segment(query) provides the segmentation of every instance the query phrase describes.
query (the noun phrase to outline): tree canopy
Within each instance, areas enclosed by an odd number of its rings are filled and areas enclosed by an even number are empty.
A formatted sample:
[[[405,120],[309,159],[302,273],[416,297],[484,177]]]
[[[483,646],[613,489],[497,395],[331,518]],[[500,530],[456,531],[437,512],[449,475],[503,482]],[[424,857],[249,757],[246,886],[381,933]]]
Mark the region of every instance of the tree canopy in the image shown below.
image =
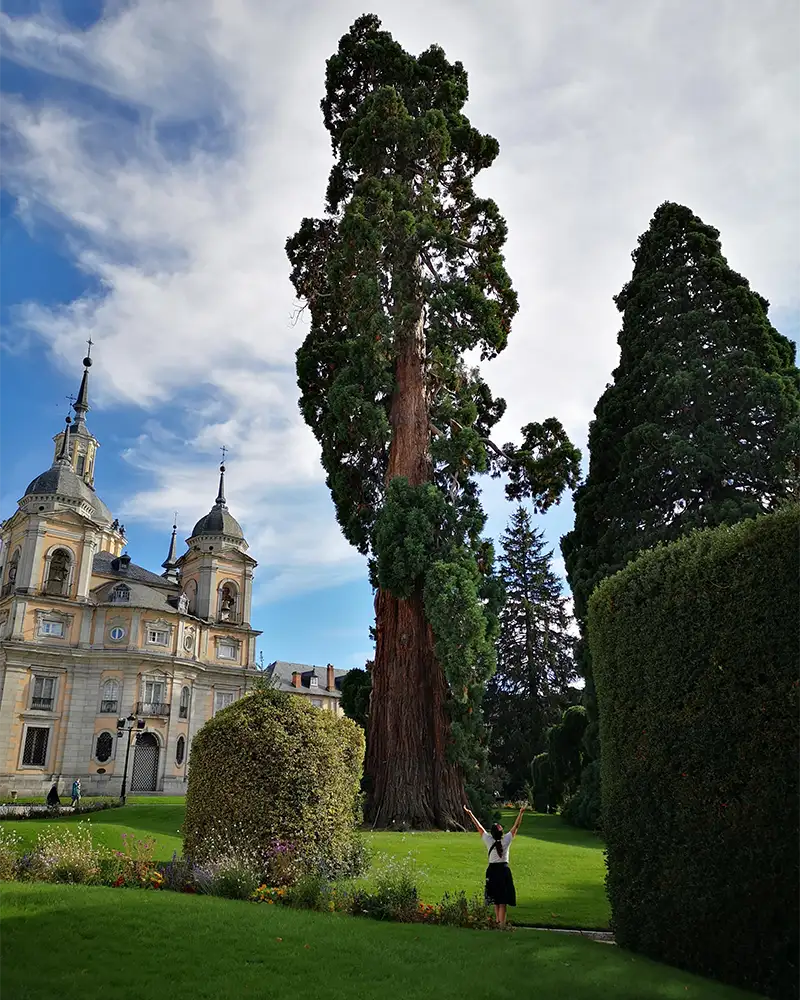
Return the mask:
[[[335,158],[328,182],[325,218],[305,220],[287,244],[294,288],[309,310],[310,330],[296,357],[301,411],[318,440],[337,517],[347,540],[367,556],[376,596],[376,647],[367,759],[371,788],[370,816],[377,825],[461,826],[463,786],[485,755],[480,703],[485,683],[492,672],[500,592],[493,575],[493,548],[482,536],[485,520],[478,498],[476,473],[507,474],[510,497],[530,496],[537,509],[545,509],[577,481],[579,457],[556,419],[526,425],[520,447],[493,445],[488,435],[505,410],[477,369],[466,364],[464,354],[475,350],[485,362],[504,350],[518,302],[502,257],[507,228],[495,202],[477,195],[472,182],[498,156],[498,141],[472,127],[463,110],[468,94],[466,71],[434,45],[416,58],[402,48],[371,14],[356,21],[328,62],[322,110]]]

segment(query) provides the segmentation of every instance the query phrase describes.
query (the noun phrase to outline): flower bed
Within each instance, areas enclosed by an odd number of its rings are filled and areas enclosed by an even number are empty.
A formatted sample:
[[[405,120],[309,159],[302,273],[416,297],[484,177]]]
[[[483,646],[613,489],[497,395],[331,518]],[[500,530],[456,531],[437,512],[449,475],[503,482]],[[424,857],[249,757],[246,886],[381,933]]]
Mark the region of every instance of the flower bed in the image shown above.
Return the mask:
[[[40,818],[53,818],[61,816],[78,814],[83,815],[111,808],[118,808],[122,805],[118,799],[98,797],[81,801],[77,807],[69,806],[60,806],[50,807],[45,804],[29,803],[22,804],[6,803],[0,804],[0,820],[20,820]]]
[[[277,843],[264,855],[237,850],[223,850],[204,864],[193,864],[175,854],[170,862],[156,863],[153,859],[155,840],[124,833],[121,849],[111,850],[94,843],[90,823],[80,822],[73,827],[42,830],[33,848],[23,852],[18,835],[0,828],[0,881],[38,881],[111,886],[115,888],[196,893],[320,912],[334,912],[396,922],[436,924],[488,930],[497,927],[491,910],[480,897],[468,898],[464,892],[446,894],[437,905],[421,901],[416,884],[417,874],[409,857],[398,859],[381,857],[369,885],[352,878],[334,878],[325,864],[303,869],[291,861],[294,856],[292,845]]]

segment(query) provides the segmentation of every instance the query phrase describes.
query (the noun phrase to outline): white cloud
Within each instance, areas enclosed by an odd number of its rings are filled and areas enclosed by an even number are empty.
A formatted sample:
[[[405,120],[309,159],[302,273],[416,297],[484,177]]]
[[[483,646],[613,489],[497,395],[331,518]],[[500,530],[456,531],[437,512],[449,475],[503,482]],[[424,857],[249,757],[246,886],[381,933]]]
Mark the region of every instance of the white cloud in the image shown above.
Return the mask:
[[[159,521],[176,508],[194,516],[204,512],[209,482],[186,455],[210,453],[223,442],[233,449],[234,513],[247,523],[251,547],[271,580],[261,598],[363,575],[363,562],[339,535],[318,461],[318,447],[297,413],[294,354],[307,328],[290,323],[294,303],[283,245],[305,215],[320,214],[331,158],[319,110],[326,59],[361,9],[360,1],[331,4],[218,0],[192,3],[142,0],[110,5],[105,18],[84,34],[46,17],[1,19],[7,57],[129,103],[139,111],[134,125],[65,98],[6,102],[6,127],[14,139],[3,169],[31,219],[58,219],[82,267],[101,281],[103,292],[56,310],[30,303],[19,322],[48,342],[56,362],[71,370],[87,335],[96,342],[95,391],[100,405],[140,404],[141,437],[128,458],[150,476],[151,486],[131,498],[124,516]],[[641,5],[507,2],[489,14],[486,4],[377,3],[385,27],[414,52],[435,41],[470,71],[472,121],[501,141],[501,156],[479,185],[496,199],[509,222],[508,264],[522,303],[508,350],[486,370],[491,386],[511,404],[498,438],[513,438],[522,423],[556,414],[582,447],[593,407],[615,364],[618,317],[610,298],[630,276],[630,252],[660,201],[683,201],[720,230],[729,260],[777,307],[796,308],[798,194],[792,165],[797,162],[795,37],[798,17],[779,0],[731,0],[725,10],[684,0]],[[170,155],[163,129],[197,121],[194,148]],[[191,399],[179,428],[164,426],[166,404]]]

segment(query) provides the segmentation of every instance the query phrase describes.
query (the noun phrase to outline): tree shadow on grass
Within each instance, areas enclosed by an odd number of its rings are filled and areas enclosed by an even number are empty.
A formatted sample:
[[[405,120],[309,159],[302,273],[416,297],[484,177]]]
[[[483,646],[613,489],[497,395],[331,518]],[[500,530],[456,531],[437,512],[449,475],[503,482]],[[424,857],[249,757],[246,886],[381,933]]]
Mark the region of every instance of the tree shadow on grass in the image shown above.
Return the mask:
[[[569,826],[560,815],[550,815],[530,812],[526,812],[517,836],[554,843],[558,843],[572,847],[603,851],[605,847],[603,840],[593,832]],[[502,821],[505,828],[509,828],[518,813],[503,809]]]
[[[170,996],[170,1000],[191,1000],[241,996],[313,996],[319,1000],[339,1000],[347,996],[396,1000],[463,1000],[505,1000],[530,995],[532,981],[540,997],[566,996],[573,1000],[676,1000],[751,1000],[752,996],[608,946],[570,935],[530,931],[502,934],[398,924],[261,907],[248,903],[136,890],[88,889],[84,887],[9,885],[3,908],[3,983],[7,995],[23,1000],[105,1000],[110,996]]]

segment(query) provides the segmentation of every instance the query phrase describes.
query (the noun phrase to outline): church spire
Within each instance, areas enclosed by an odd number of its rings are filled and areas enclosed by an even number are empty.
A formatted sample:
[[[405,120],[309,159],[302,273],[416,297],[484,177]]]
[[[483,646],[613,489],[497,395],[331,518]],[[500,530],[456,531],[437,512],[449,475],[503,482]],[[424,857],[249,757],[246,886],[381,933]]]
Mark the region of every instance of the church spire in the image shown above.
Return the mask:
[[[220,473],[218,493],[215,503],[217,507],[227,508],[225,493],[225,484],[224,480],[226,468],[224,464],[225,456],[227,449],[224,445],[221,449],[222,455],[222,461],[220,465]]]
[[[161,576],[172,582],[177,582],[177,561],[176,554],[177,514],[175,516],[175,522],[172,527],[172,532],[169,550],[167,559],[161,564],[165,571]]]
[[[68,415],[65,419],[65,428],[60,449],[55,464],[65,464],[71,466],[70,446],[69,444],[71,419]]]
[[[86,357],[83,360],[84,370],[77,398],[73,404],[73,408],[76,414],[76,428],[85,423],[85,415],[90,408],[88,400],[88,380],[89,370],[92,365],[91,352],[91,347],[93,343],[90,337],[88,341],[88,349]]]

